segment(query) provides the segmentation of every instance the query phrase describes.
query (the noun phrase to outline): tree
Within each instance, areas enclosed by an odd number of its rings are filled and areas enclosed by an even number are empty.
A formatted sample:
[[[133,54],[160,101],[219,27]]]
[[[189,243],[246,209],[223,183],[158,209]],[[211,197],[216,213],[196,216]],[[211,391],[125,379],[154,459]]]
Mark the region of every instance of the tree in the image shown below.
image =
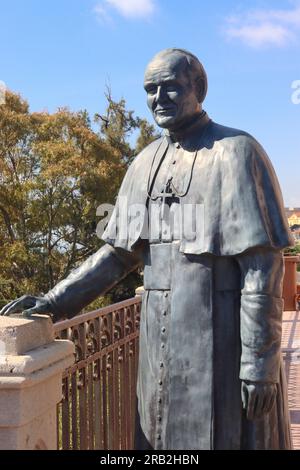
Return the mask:
[[[96,234],[96,209],[101,203],[114,202],[119,187],[128,165],[136,154],[136,149],[131,147],[128,141],[130,134],[139,128],[144,132],[139,118],[135,118],[133,111],[127,111],[125,100],[114,102],[110,94],[107,94],[109,123],[101,122],[99,133],[93,130],[91,120],[86,111],[72,112],[66,108],[61,108],[55,113],[30,113],[28,103],[15,93],[7,92],[5,105],[0,105],[0,241],[2,248],[0,255],[0,305],[25,293],[38,293],[46,292],[88,256],[100,247],[101,243]],[[119,300],[133,290],[132,283],[137,283],[138,279],[125,281],[106,301]],[[94,121],[99,124],[100,118],[98,114]]]
[[[137,154],[142,151],[145,147],[155,140],[160,137],[160,133],[156,131],[155,127],[151,124],[145,119],[140,119],[139,124],[139,133],[136,144],[135,150],[136,154]]]

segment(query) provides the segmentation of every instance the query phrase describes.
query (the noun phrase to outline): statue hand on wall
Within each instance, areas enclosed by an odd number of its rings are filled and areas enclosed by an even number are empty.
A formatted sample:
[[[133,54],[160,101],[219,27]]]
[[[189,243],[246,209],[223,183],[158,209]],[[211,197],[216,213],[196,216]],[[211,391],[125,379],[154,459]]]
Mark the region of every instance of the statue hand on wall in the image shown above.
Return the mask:
[[[42,297],[38,297],[27,295],[13,301],[4,306],[0,312],[0,316],[8,316],[15,313],[21,313],[25,317],[29,317],[34,314],[43,314],[48,313],[46,314],[52,313],[52,307],[51,303],[47,297],[48,296]]]
[[[246,409],[247,419],[252,420],[260,419],[266,414],[270,412],[274,404],[277,392],[277,385],[273,383],[257,383],[259,382],[242,381],[242,400],[244,411]]]

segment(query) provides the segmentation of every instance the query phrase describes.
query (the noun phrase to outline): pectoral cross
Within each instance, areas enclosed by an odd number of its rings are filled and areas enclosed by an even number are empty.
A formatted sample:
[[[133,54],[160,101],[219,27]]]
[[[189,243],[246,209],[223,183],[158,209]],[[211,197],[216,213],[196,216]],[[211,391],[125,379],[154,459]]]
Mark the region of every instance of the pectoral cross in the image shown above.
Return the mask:
[[[165,186],[165,190],[161,192],[159,196],[161,199],[161,219],[163,219],[165,211],[166,200],[171,199],[175,199],[173,198],[177,195],[172,191],[171,184],[173,177],[170,177],[167,182]]]

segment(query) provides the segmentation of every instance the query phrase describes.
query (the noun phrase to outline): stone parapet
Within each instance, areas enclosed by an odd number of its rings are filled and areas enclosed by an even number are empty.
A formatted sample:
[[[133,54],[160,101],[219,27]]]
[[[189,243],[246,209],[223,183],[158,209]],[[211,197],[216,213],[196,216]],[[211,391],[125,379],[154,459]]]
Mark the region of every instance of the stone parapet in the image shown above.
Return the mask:
[[[53,326],[49,317],[37,315],[30,319],[14,317],[0,317],[0,449],[14,450],[57,449],[57,427],[56,408],[62,397],[62,372],[74,363],[74,346],[72,342],[64,340],[54,340]]]

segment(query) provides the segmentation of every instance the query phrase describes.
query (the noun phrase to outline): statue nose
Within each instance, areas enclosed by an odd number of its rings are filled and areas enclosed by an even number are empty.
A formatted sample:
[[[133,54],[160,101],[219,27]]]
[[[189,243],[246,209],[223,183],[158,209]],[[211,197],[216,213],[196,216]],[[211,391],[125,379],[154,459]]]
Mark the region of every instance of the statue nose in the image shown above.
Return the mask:
[[[167,94],[165,90],[162,86],[158,86],[157,88],[156,99],[157,101],[162,102],[166,101],[167,99]]]

